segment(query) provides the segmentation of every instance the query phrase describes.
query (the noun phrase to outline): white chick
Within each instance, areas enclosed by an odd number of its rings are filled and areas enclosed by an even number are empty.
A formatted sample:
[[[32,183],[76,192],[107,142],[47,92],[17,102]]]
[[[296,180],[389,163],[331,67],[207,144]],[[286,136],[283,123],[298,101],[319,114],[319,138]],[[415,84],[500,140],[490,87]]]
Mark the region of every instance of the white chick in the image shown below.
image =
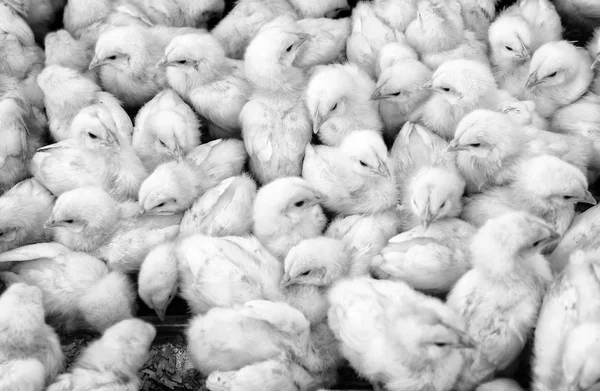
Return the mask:
[[[120,103],[110,96],[110,99],[106,100],[101,98],[99,103],[88,106],[80,110],[72,119],[70,129],[70,133],[73,138],[89,138],[92,142],[87,144],[97,146],[97,143],[113,146],[117,150],[126,155],[136,154],[131,147],[133,129],[133,124],[125,110],[121,107]],[[140,162],[132,162],[139,159],[128,155],[131,164],[139,166]]]
[[[164,321],[167,308],[176,295],[178,286],[177,282],[178,276],[177,260],[175,252],[177,243],[169,241],[157,245],[149,252],[142,263],[138,277],[138,293],[143,302],[150,308],[154,310],[161,321]]]
[[[574,102],[587,92],[593,79],[593,72],[591,68],[591,60],[585,49],[577,47],[566,41],[548,42],[540,47],[534,54],[531,60],[525,91],[519,96],[522,100],[531,100],[535,102],[537,111],[544,117],[548,118],[559,108]]]
[[[46,315],[53,326],[61,329],[68,333],[78,330],[102,331],[123,319],[131,318],[135,311],[135,293],[127,277],[119,272],[111,272],[103,262],[83,252],[75,252],[58,243],[45,243],[26,246],[0,254],[0,262],[15,262],[9,272],[2,273],[3,280],[23,281],[42,289]]]
[[[198,113],[209,120],[209,131],[212,137],[216,138],[225,137],[233,137],[240,138],[241,126],[239,117],[243,106],[247,103],[251,93],[251,88],[245,76],[242,62],[229,59],[225,56],[225,51],[217,40],[211,35],[186,34],[174,38],[165,49],[165,55],[156,66],[166,67],[166,75],[170,86],[189,102]]]
[[[158,94],[141,108],[136,116],[132,143],[133,147],[144,163],[147,169],[151,171],[155,169],[157,165],[172,160],[178,160],[183,159],[185,155],[200,144],[201,133],[200,129],[201,123],[194,112],[175,91],[168,89]]]
[[[405,228],[403,222],[403,214],[394,207],[388,210],[377,214],[363,215],[340,216],[333,220],[326,231],[325,236],[341,240],[349,253],[351,261],[349,275],[353,277],[368,275],[372,258],[378,255],[387,244],[388,240],[400,232]]]
[[[253,206],[257,190],[256,184],[247,174],[239,176],[227,178],[214,188],[209,190],[199,198],[193,204],[184,214],[180,227],[180,236],[191,234],[202,234],[208,236],[247,236],[252,230]]]
[[[571,331],[565,342],[566,346],[562,364],[566,383],[567,390],[592,390],[596,388],[600,385],[600,358],[598,355],[598,348],[600,348],[600,323],[585,323],[578,326]]]
[[[162,26],[144,27],[130,25],[110,29],[100,34],[95,47],[95,54],[89,66],[90,70],[100,67],[99,74],[103,88],[117,97],[129,108],[138,108],[150,100],[163,88],[168,86],[164,68],[156,68],[156,64],[161,58],[167,45],[175,36],[188,33],[206,34],[205,30],[198,30],[191,28],[174,28]]]
[[[94,70],[90,71],[88,67],[94,55],[94,49],[93,45],[83,39],[76,39],[67,31],[63,29],[47,34],[44,40],[45,54],[45,66],[56,65],[73,69],[81,73],[95,82],[99,82],[97,74]]]
[[[324,18],[316,19],[302,19],[297,21],[298,27],[305,33],[312,35],[311,39],[306,42],[300,49],[297,60],[295,62],[296,66],[311,69],[313,66],[345,61],[346,57],[346,43],[351,31],[351,18],[334,19]]]
[[[51,134],[56,141],[61,141],[66,139],[72,137],[70,129],[72,121],[76,114],[82,109],[87,106],[98,103],[103,103],[112,107],[121,105],[111,94],[102,91],[96,83],[80,74],[75,70],[57,65],[49,65],[40,74],[37,79],[38,83],[44,94],[45,107],[48,118]]]
[[[498,90],[493,74],[488,66],[473,60],[454,60],[443,63],[434,73],[430,82],[424,86],[434,92],[429,99],[420,109],[420,120],[426,127],[449,140],[453,138],[457,125],[464,116],[477,109],[498,109],[507,100],[511,100],[502,91]]]
[[[34,179],[28,179],[19,183],[1,196],[0,197],[0,214],[2,218],[0,221],[0,253],[17,248],[22,246],[46,241],[46,237],[44,228],[44,224],[50,215],[54,204],[54,198],[50,192]]]
[[[325,144],[337,147],[347,135],[356,130],[368,129],[379,132],[383,129],[383,124],[379,115],[377,102],[370,99],[375,90],[376,86],[372,79],[356,65],[349,63],[344,65],[338,64],[316,67],[306,89],[306,104],[312,120],[313,132],[319,135],[320,140]]]
[[[263,26],[277,17],[286,15],[294,18],[298,17],[297,13],[289,2],[285,0],[243,0],[236,2],[235,6],[214,28],[211,33],[222,45],[228,58],[242,59],[249,44]]]
[[[186,26],[193,27],[206,27],[207,23],[213,19],[221,17],[225,8],[225,0],[206,0],[202,1],[184,0],[178,0],[171,2],[165,3],[159,0],[133,0],[133,3],[139,6],[145,13],[153,24],[170,26],[175,27],[182,27]]]
[[[20,17],[18,12],[16,12],[14,8],[4,2],[0,4],[0,19],[2,22],[1,30],[3,34],[14,35],[19,41],[28,46],[35,46],[35,40],[33,32],[28,24],[24,19]]]
[[[400,62],[409,61],[411,60],[418,61],[419,57],[415,50],[403,40],[400,42],[392,42],[383,46],[379,52],[375,72],[376,70],[376,78],[379,79],[383,70],[393,66]]]
[[[373,2],[375,14],[387,25],[396,30],[402,32],[404,32],[409,23],[417,16],[417,6],[418,0],[409,0],[400,2],[392,0],[374,0]]]
[[[546,222],[526,213],[510,213],[489,221],[476,234],[471,243],[471,250],[473,269],[467,272],[455,285],[447,298],[447,305],[459,313],[466,322],[469,335],[475,339],[477,346],[476,351],[465,351],[466,365],[455,387],[456,390],[470,390],[497,371],[505,369],[516,359],[523,348],[528,335],[535,325],[538,312],[546,287],[553,279],[547,260],[539,253],[543,247],[557,240],[559,236]]]
[[[291,18],[281,17],[265,25],[251,42],[246,52],[244,66],[246,76],[254,89],[252,96],[244,106],[240,114],[244,144],[250,158],[250,166],[253,173],[261,184],[265,184],[277,178],[300,175],[302,171],[302,161],[306,146],[311,140],[312,135],[308,112],[301,101],[302,91],[307,80],[303,70],[294,66],[294,62],[301,47],[310,37],[299,28]]]
[[[147,253],[156,245],[173,238],[178,234],[181,215],[165,216],[144,216],[139,214],[137,204],[133,202],[119,203],[112,198],[108,193],[99,188],[80,188],[64,193],[58,197],[46,226],[54,240],[76,251],[85,251],[107,262],[108,266],[112,269],[128,272],[138,270]]]
[[[275,300],[279,297],[279,283],[283,274],[282,264],[270,254],[255,237],[233,237],[215,238],[199,235],[193,235],[181,240],[176,249],[176,255],[178,267],[179,283],[181,295],[188,304],[192,314],[203,314],[215,307],[230,307],[236,305],[241,305],[252,300],[268,299]]]
[[[126,319],[105,330],[101,338],[93,342],[84,349],[71,366],[68,373],[59,376],[53,384],[48,387],[48,391],[55,391],[89,389],[134,390],[140,388],[141,382],[138,374],[148,358],[152,342],[156,335],[155,327],[150,324],[138,319]]]
[[[325,196],[314,189],[309,182],[301,178],[289,177],[278,179],[259,189],[254,203],[253,216],[253,233],[274,256],[283,261],[289,250],[304,239],[320,236],[326,224],[326,218],[321,208],[320,203]]]
[[[376,76],[375,71],[379,52],[385,44],[398,41],[401,36],[399,31],[395,31],[381,20],[375,13],[376,4],[369,2],[358,2],[352,12],[352,30],[350,35],[347,40],[346,49],[347,58],[350,63],[354,64],[373,79]]]
[[[360,214],[368,214],[381,212],[395,205],[398,201],[398,193],[392,171],[392,167],[386,146],[380,134],[370,130],[351,132],[343,141],[339,147],[307,145],[302,175],[315,189],[326,196],[322,203],[325,208],[332,211],[343,215]]]
[[[336,380],[336,370],[341,361],[330,331],[325,324],[310,326],[310,322],[297,310],[284,303],[259,300],[255,300],[234,308],[214,308],[205,315],[194,318],[187,331],[188,349],[192,363],[203,373],[219,372],[212,377],[232,377],[230,371],[236,371],[246,366],[270,360],[276,360],[291,364],[294,383],[302,389],[307,389],[313,386],[332,386]]]
[[[514,122],[526,127],[531,127],[542,130],[549,130],[550,126],[549,121],[541,116],[537,112],[535,103],[532,101],[518,101],[514,102],[508,103],[501,107],[502,112],[509,115]]]
[[[280,284],[285,302],[302,312],[307,319],[313,324],[317,324],[326,319],[329,306],[326,293],[334,283],[347,277],[352,266],[350,255],[344,244],[341,240],[321,236],[315,238],[305,239],[290,250],[284,260],[284,274]]]
[[[289,364],[276,360],[267,360],[258,363],[245,366],[237,371],[230,371],[224,372],[216,371],[210,374],[206,380],[206,388],[211,391],[226,391],[230,390],[259,391],[298,391],[297,382],[294,381],[294,371]]]
[[[494,380],[481,384],[474,390],[477,391],[524,391],[517,382],[511,379],[505,378],[499,378]]]
[[[45,323],[42,292],[36,287],[21,283],[11,284],[0,297],[0,327],[3,331],[0,340],[0,363],[5,364],[17,363],[21,360],[36,360],[41,366],[30,361],[27,366],[31,369],[41,372],[46,383],[52,381],[64,367],[64,357],[58,336],[52,328]],[[10,390],[29,390],[23,386],[28,382],[24,379],[15,379],[16,384],[12,384]],[[28,375],[38,378],[40,374],[35,372]]]
[[[386,389],[402,391],[434,389],[441,391],[451,391],[463,364],[461,349],[473,347],[471,338],[465,333],[464,323],[459,316],[437,299],[426,296],[413,290],[407,285],[401,282],[379,281],[368,278],[357,278],[339,282],[329,292],[330,309],[328,315],[329,326],[340,343],[341,352],[355,370],[373,383],[383,383]]]
[[[475,227],[457,218],[446,218],[434,222],[426,228],[417,226],[390,239],[388,245],[382,250],[381,255],[373,259],[371,266],[372,272],[380,276],[382,271],[389,279],[406,282],[411,287],[420,291],[439,293],[447,293],[454,285],[471,267],[468,245],[476,231]]]
[[[194,201],[208,190],[218,185],[222,180],[242,173],[247,157],[242,141],[230,139],[218,139],[199,146],[190,151],[184,160],[164,163],[158,166],[155,170],[141,185],[138,198],[141,212],[149,214],[162,215],[174,214],[183,212],[193,205]]]
[[[548,155],[541,155],[522,161],[516,171],[514,180],[509,186],[493,188],[483,193],[473,196],[464,208],[461,217],[475,226],[479,227],[492,218],[516,210],[526,211],[544,220],[557,231],[560,235],[564,234],[571,224],[575,214],[575,204],[579,202],[595,205],[596,201],[592,195],[587,189],[587,181],[584,175],[574,166],[556,157]]]
[[[384,133],[389,144],[392,144],[399,130],[406,121],[414,121],[418,118],[415,114],[419,115],[417,108],[420,106],[429,98],[431,91],[422,87],[432,78],[432,71],[420,61],[411,59],[410,60],[400,61],[382,71],[377,83],[377,87],[370,98],[379,101],[379,112],[385,128]]]

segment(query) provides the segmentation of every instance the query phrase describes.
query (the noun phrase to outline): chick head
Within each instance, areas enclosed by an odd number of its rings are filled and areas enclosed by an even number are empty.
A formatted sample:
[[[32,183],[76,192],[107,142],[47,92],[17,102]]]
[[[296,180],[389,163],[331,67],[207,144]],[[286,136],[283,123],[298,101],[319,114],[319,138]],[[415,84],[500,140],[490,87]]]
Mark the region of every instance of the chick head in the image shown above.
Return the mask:
[[[135,377],[147,359],[149,350],[156,335],[156,330],[152,325],[139,319],[132,318],[123,320],[108,328],[99,340],[93,342],[81,355],[77,360],[76,366],[86,368],[93,369],[99,372],[109,372],[121,374],[126,378],[131,377]]]
[[[262,88],[278,90],[289,88],[296,90],[303,87],[301,85],[304,81],[304,72],[293,65],[301,46],[313,36],[301,31],[292,16],[281,16],[263,26],[247,47],[244,59],[245,75],[251,83]]]
[[[269,231],[280,234],[290,231],[301,230],[307,232],[322,232],[326,223],[326,218],[319,203],[325,196],[317,191],[304,179],[297,177],[286,177],[277,179],[260,188],[255,198],[253,218],[254,222],[254,230]]]
[[[390,167],[390,161],[387,148],[382,137],[378,132],[370,130],[361,130],[352,132],[345,137],[342,141],[339,148],[343,152],[351,159],[353,171],[365,178],[378,179],[382,178],[391,179],[392,175]]]
[[[507,156],[518,151],[521,137],[518,136],[521,134],[519,126],[506,114],[489,110],[476,110],[468,114],[461,120],[457,126],[454,138],[448,145],[447,151],[452,152],[457,152],[461,154],[466,154],[478,160],[489,159],[500,160]]]
[[[81,139],[86,147],[90,148],[103,147],[120,148],[122,144],[127,144],[128,140],[120,137],[115,120],[109,109],[101,105],[92,105],[84,108],[78,112],[72,121],[70,130],[72,135]]]
[[[148,117],[147,130],[153,133],[156,137],[153,147],[157,153],[170,155],[179,160],[184,158],[186,151],[190,150],[190,143],[187,139],[185,129],[187,125],[185,117],[177,111],[171,110],[161,110],[153,113]]]
[[[531,124],[533,119],[533,115],[536,109],[536,105],[534,101],[528,100],[524,101],[520,101],[508,103],[502,106],[502,112],[510,116],[516,123],[527,126]]]
[[[569,42],[565,41],[553,41],[545,44],[535,51],[531,60],[528,77],[526,84],[526,88],[531,89],[552,87],[564,85],[579,76],[579,71],[592,73],[590,66],[581,69],[581,63],[584,58],[591,63],[588,56],[581,56],[578,48]]]
[[[531,59],[533,35],[528,23],[525,19],[516,15],[514,16],[506,16],[500,17],[490,25],[488,34],[492,55],[496,63],[504,65],[517,64],[523,64]]]
[[[182,205],[188,205],[190,200],[189,184],[184,177],[182,177],[181,163],[176,161],[171,161],[159,165],[152,174],[146,178],[140,187],[138,197],[140,208],[140,213],[156,215],[170,215],[178,213],[182,210]]]
[[[567,391],[594,390],[600,389],[600,347],[600,323],[584,323],[577,326],[570,331],[565,342],[565,349],[562,361],[562,366],[567,386]]]
[[[411,206],[412,210],[419,218],[424,228],[426,230],[432,222],[448,217],[456,217],[462,212],[462,197],[466,184],[466,182],[455,168],[432,167],[421,170],[410,184],[411,200]]]
[[[595,205],[596,201],[592,195],[588,190],[588,183],[586,177],[579,169],[555,156],[547,155],[540,155],[524,161],[520,167],[513,186],[532,198],[531,202],[540,203],[546,207],[557,209],[568,208],[579,202]]]
[[[314,238],[306,239],[295,246],[288,252],[284,262],[284,275],[280,286],[285,287],[296,284],[312,285],[317,286],[329,286],[334,282],[348,274],[350,265],[349,256],[342,241],[321,236]]]
[[[420,53],[427,52],[439,52],[451,49],[458,45],[463,36],[464,25],[462,17],[460,4],[455,0],[422,0],[417,2],[417,16],[406,28],[406,36],[409,43]]]
[[[145,65],[142,61],[147,57],[148,49],[146,45],[147,38],[145,34],[147,29],[137,26],[118,26],[110,29],[100,34],[96,43],[94,56],[89,66],[89,70],[102,66],[111,66],[120,70],[126,70],[130,69],[142,71]]]
[[[92,55],[93,49],[89,47],[81,40],[76,39],[67,31],[63,29],[49,33],[45,37],[44,41],[45,53],[45,61],[46,65],[54,64],[67,66],[70,65],[76,69],[85,69],[89,64],[88,62]]]
[[[208,79],[214,77],[218,68],[221,67],[226,57],[225,52],[221,44],[210,34],[186,34],[177,36],[167,45],[163,58],[157,63],[157,67],[167,67],[179,70],[182,72],[204,76]]]
[[[402,61],[395,65],[383,70],[381,75],[377,83],[377,87],[371,97],[374,100],[382,100],[387,99],[399,102],[404,102],[412,100],[419,96],[425,97],[430,92],[422,87],[431,78],[432,73],[429,68],[419,61]]]
[[[56,201],[51,215],[46,223],[45,227],[57,241],[72,249],[82,249],[83,244],[90,242],[99,235],[109,234],[117,224],[120,218],[119,205],[111,196],[102,189],[89,187],[90,188],[79,188],[62,193]]]
[[[140,297],[146,305],[155,311],[160,319],[164,321],[167,308],[177,293],[177,262],[175,258],[175,251],[174,244],[170,242],[166,242],[158,245],[148,253],[142,264],[138,279],[138,292]]]
[[[483,97],[491,91],[495,90],[497,87],[494,77],[488,65],[474,60],[461,59],[444,62],[434,73],[431,80],[425,84],[425,87],[438,94],[448,101],[451,105],[474,105]]]

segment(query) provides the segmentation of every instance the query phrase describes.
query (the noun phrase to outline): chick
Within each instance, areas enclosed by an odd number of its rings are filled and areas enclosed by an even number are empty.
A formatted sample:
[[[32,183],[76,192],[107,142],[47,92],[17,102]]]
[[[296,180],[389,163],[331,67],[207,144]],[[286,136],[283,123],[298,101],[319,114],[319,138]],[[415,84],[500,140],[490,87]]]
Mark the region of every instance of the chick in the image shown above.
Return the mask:
[[[24,19],[20,17],[18,12],[12,7],[10,5],[3,2],[0,6],[0,20],[2,20],[2,27],[1,29],[3,34],[14,35],[19,41],[28,46],[35,46],[35,40],[33,32],[28,24]]]
[[[104,102],[108,105],[120,106],[120,103],[110,94],[102,91],[96,83],[80,74],[76,70],[56,65],[50,65],[45,68],[38,77],[37,81],[44,94],[45,107],[51,134],[56,141],[61,141],[71,137],[70,127],[73,119],[78,112],[85,107],[90,105]]]
[[[204,373],[219,372],[212,377],[211,382],[233,376],[229,371],[237,371],[247,366],[270,360],[275,360],[286,363],[291,366],[294,383],[301,389],[332,386],[336,380],[336,370],[340,363],[340,358],[330,331],[325,324],[310,326],[309,321],[297,310],[283,303],[258,300],[254,300],[236,308],[214,308],[205,315],[194,318],[187,331],[188,351],[194,366]]]
[[[142,385],[138,373],[148,358],[152,342],[156,335],[155,327],[150,324],[138,319],[126,319],[105,330],[101,338],[93,342],[82,351],[70,368],[68,373],[59,376],[53,384],[48,387],[48,391],[58,391],[70,389],[98,389],[103,388],[117,390],[129,390],[137,389]]]
[[[102,331],[119,321],[132,317],[135,311],[135,293],[127,277],[117,272],[111,272],[103,262],[88,254],[81,252],[75,252],[58,243],[45,243],[26,246],[0,254],[0,262],[15,262],[10,271],[2,274],[2,280],[23,281],[42,289],[46,316],[52,325],[68,333],[78,330]]]
[[[497,379],[481,384],[474,391],[524,391],[517,382],[511,379],[505,378],[497,378]]]
[[[325,144],[337,147],[347,135],[356,130],[368,129],[381,132],[383,125],[379,115],[377,102],[370,99],[376,88],[375,84],[364,71],[354,64],[349,63],[344,65],[334,64],[316,68],[308,84],[306,91],[306,99],[307,107],[312,119],[314,133],[319,135],[320,140]]]
[[[89,138],[88,145],[97,147],[99,142],[102,145],[114,147],[112,152],[117,151],[128,156],[132,164],[139,166],[141,162],[132,162],[140,159],[129,156],[136,153],[131,146],[133,129],[133,123],[118,101],[111,99],[105,100],[101,98],[99,103],[88,106],[80,110],[72,119],[70,129],[71,136],[74,138]]]
[[[451,49],[439,52],[422,53],[421,57],[421,61],[430,68],[435,70],[441,66],[446,62],[454,60],[465,59],[475,61],[490,67],[490,63],[488,59],[488,49],[486,43],[477,39],[477,35],[473,32],[468,30],[464,30],[462,39],[458,45]]]
[[[172,28],[163,26],[145,27],[130,25],[110,29],[100,34],[95,47],[95,54],[89,66],[90,70],[100,67],[99,74],[103,88],[117,97],[129,108],[138,108],[150,100],[163,88],[169,86],[163,69],[155,66],[162,56],[167,45],[175,36],[188,33],[205,34],[204,30],[198,30],[191,28]]]
[[[523,348],[528,335],[536,323],[537,314],[547,285],[551,282],[552,276],[548,263],[540,253],[542,248],[560,237],[546,222],[526,213],[518,212],[507,214],[489,221],[476,234],[471,243],[471,252],[473,269],[467,272],[455,285],[447,298],[447,305],[461,315],[466,322],[469,335],[473,337],[478,345],[476,351],[464,351],[465,366],[455,387],[456,390],[470,390],[496,372],[505,369],[516,359]]]
[[[248,102],[244,106],[240,114],[244,144],[250,158],[250,168],[260,183],[265,184],[278,178],[301,175],[302,170],[302,162],[306,145],[310,142],[312,136],[308,113],[305,106],[301,102],[301,96],[306,80],[303,70],[294,66],[294,62],[301,47],[310,37],[302,32],[291,18],[281,17],[264,26],[247,47],[244,66],[246,76],[254,90]]]
[[[326,319],[329,306],[326,293],[334,283],[347,277],[352,266],[350,254],[341,240],[321,236],[315,238],[305,239],[290,250],[284,260],[284,273],[280,285],[282,289],[283,299],[286,303],[301,311],[312,324],[317,324]]]
[[[190,151],[184,160],[164,163],[158,166],[155,170],[141,185],[138,198],[141,212],[149,214],[164,215],[174,214],[183,212],[193,205],[194,201],[208,190],[216,186],[225,179],[242,173],[247,157],[242,141],[230,139],[219,139],[199,146]]]
[[[26,374],[36,379],[40,377],[39,370],[46,383],[52,381],[64,367],[64,357],[58,336],[52,328],[45,323],[42,292],[36,287],[21,283],[11,284],[0,297],[0,326],[3,331],[0,340],[0,363],[5,364],[26,364],[21,360],[27,360],[27,368],[37,371]],[[16,384],[11,384],[9,389],[24,390],[30,390],[25,387],[27,380],[23,378],[14,380]]]
[[[434,92],[429,99],[420,109],[419,120],[428,128],[448,140],[452,139],[457,125],[464,116],[477,109],[499,109],[502,103],[510,99],[498,89],[492,73],[488,66],[479,62],[471,60],[454,60],[443,63],[434,73],[430,82],[424,86]]]
[[[92,44],[82,39],[76,39],[67,31],[63,29],[47,34],[44,40],[45,54],[45,66],[55,65],[70,68],[75,70],[97,83],[99,78],[94,70],[90,71],[88,67],[94,55],[94,48]]]
[[[181,98],[175,91],[167,89],[157,95],[140,109],[135,120],[135,128],[132,140],[133,147],[144,163],[147,169],[151,171],[155,169],[157,165],[172,160],[178,160],[183,159],[185,155],[200,144],[201,133],[200,129],[201,123],[194,112]]]
[[[446,218],[434,222],[426,228],[417,226],[390,239],[388,245],[381,251],[381,255],[373,259],[371,266],[371,271],[378,276],[389,275],[389,279],[406,282],[411,287],[420,291],[439,293],[447,293],[454,285],[471,267],[468,245],[476,231],[475,227],[457,218]]]
[[[401,36],[399,31],[395,31],[381,20],[379,18],[375,12],[377,6],[376,3],[366,2],[358,2],[352,12],[352,30],[350,35],[347,40],[346,51],[348,61],[358,67],[370,77],[374,79],[378,54],[384,45],[389,43],[398,41]]]
[[[348,0],[325,0],[327,1],[319,0],[288,0],[291,5],[295,8],[301,17],[308,18],[335,18],[342,12],[351,10],[350,8]]]
[[[508,103],[502,106],[501,111],[509,116],[512,120],[521,125],[527,127],[531,127],[542,130],[549,130],[550,126],[549,121],[541,116],[537,112],[535,103],[532,101],[517,101],[515,102]]]
[[[240,305],[252,300],[275,299],[279,298],[279,282],[283,273],[282,266],[280,262],[267,252],[257,239],[253,237],[233,237],[215,238],[199,235],[193,235],[184,239],[177,245],[176,254],[181,295],[187,302],[193,314],[203,314],[215,307],[230,307],[238,304]]]
[[[164,321],[167,308],[177,293],[178,286],[177,281],[178,277],[177,260],[175,252],[177,243],[169,241],[157,245],[149,252],[142,263],[138,277],[138,293],[143,302],[150,308],[154,310],[161,321]]]
[[[388,240],[403,230],[403,214],[394,207],[381,213],[369,215],[353,215],[344,217],[340,216],[333,220],[325,232],[325,236],[328,237],[341,240],[344,244],[350,256],[350,268],[349,275],[353,277],[368,275],[371,261],[385,246]]]
[[[595,199],[587,189],[587,181],[584,175],[575,167],[553,156],[547,155],[541,155],[523,161],[516,170],[514,182],[509,186],[493,188],[484,193],[476,195],[465,205],[461,217],[476,226],[481,226],[491,218],[508,213],[514,210],[526,211],[544,220],[561,235],[569,228],[575,214],[575,204],[579,202],[596,204]]]
[[[587,52],[583,48],[579,48],[566,41],[547,42],[533,54],[529,68],[525,91],[518,97],[523,100],[531,100],[535,102],[537,111],[544,117],[548,118],[559,108],[574,102],[582,96],[588,90],[593,79],[593,72],[591,68],[591,61]]]
[[[139,6],[146,14],[153,24],[163,25],[175,27],[182,27],[186,26],[193,27],[206,27],[208,22],[215,18],[220,18],[225,8],[225,0],[207,0],[203,1],[177,0],[172,2],[166,3],[154,0],[133,0],[133,3]]]
[[[0,220],[0,253],[14,249],[22,246],[46,241],[46,237],[44,229],[44,224],[50,215],[54,204],[54,198],[50,192],[34,179],[28,179],[19,183],[1,196],[0,197],[0,215],[2,215],[2,220]]]
[[[186,211],[180,224],[180,236],[191,234],[202,234],[208,236],[246,236],[252,231],[253,205],[257,189],[256,184],[249,176],[245,175],[227,178],[214,188],[209,190],[202,196],[195,201],[191,208]]]
[[[298,67],[311,69],[314,66],[346,61],[346,43],[351,31],[351,18],[334,19],[324,18],[308,18],[297,21],[297,25],[304,33],[312,35],[311,39],[306,42],[300,49],[297,60],[295,62]]]
[[[562,39],[562,30],[561,19],[554,6],[550,0],[521,0],[506,9],[503,13],[510,15],[518,15],[525,19],[531,27],[535,41],[533,51],[545,43],[553,41],[558,41]]]
[[[265,1],[249,0],[241,0],[236,3],[234,8],[214,28],[211,33],[222,45],[225,51],[227,57],[235,59],[242,59],[249,44],[263,26],[277,17],[286,15],[294,18],[298,17],[297,13],[289,2],[285,0],[269,0]]]
[[[195,34],[186,34],[174,38],[165,49],[165,55],[156,66],[166,67],[166,75],[170,86],[189,102],[196,111],[209,120],[209,131],[212,137],[216,138],[225,137],[233,137],[240,138],[241,126],[239,116],[243,107],[247,102],[251,94],[251,88],[244,74],[243,63],[226,58],[224,49],[218,41],[210,34],[199,35]]]
[[[256,196],[253,211],[253,233],[258,238],[271,254],[283,261],[289,250],[304,239],[320,236],[326,224],[326,218],[319,203],[323,200],[324,195],[316,190],[304,179],[292,177],[276,180],[260,188]]]
[[[329,210],[344,215],[377,213],[396,205],[398,198],[398,193],[392,171],[391,161],[383,139],[377,132],[369,130],[351,132],[338,147],[307,145],[302,175],[316,190],[326,195],[322,205]]]
[[[165,216],[147,216],[139,215],[136,203],[130,202],[118,204],[108,193],[99,188],[79,188],[62,194],[57,200],[51,216],[46,225],[55,241],[59,242],[75,251],[85,251],[105,261],[111,269],[127,272],[138,270],[147,253],[156,245],[172,238],[178,234],[181,215]]]
[[[339,282],[329,292],[330,309],[328,315],[328,323],[340,345],[341,352],[355,370],[373,383],[382,383],[388,389],[407,391],[431,389],[440,390],[452,390],[463,364],[461,349],[473,347],[471,338],[465,333],[463,322],[459,316],[437,299],[426,296],[413,290],[407,285],[401,282],[379,281],[368,278],[357,278]]]
[[[379,112],[384,124],[386,140],[393,142],[399,130],[406,121],[416,121],[417,108],[423,104],[430,96],[431,92],[423,87],[431,78],[432,74],[431,70],[421,62],[415,59],[408,59],[404,61],[399,61],[393,65],[383,70],[377,82],[377,87],[370,98],[379,102]]]

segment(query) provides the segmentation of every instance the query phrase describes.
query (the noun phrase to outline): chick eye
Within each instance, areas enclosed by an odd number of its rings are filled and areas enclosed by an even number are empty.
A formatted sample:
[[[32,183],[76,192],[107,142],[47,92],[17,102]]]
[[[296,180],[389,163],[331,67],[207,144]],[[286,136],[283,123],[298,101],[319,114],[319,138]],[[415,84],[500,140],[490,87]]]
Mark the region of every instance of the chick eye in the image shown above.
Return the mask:
[[[441,347],[445,347],[449,344],[442,342],[435,342],[434,345],[441,348]]]
[[[514,51],[513,50],[511,47],[507,46],[505,46],[506,49],[510,51]]]
[[[365,167],[369,167],[368,166],[364,161],[360,160],[359,162],[361,166]]]
[[[165,143],[161,140],[159,140],[160,144],[164,147],[167,147]]]
[[[477,148],[481,146],[481,143],[473,143],[469,145],[472,147]]]
[[[542,240],[537,240],[539,241],[535,241],[532,245],[533,247],[537,247],[540,243],[541,245]]]
[[[305,201],[303,200],[301,201],[299,201],[294,204],[295,207],[302,207],[305,203]]]
[[[336,103],[331,107],[330,111],[333,111],[337,108],[338,104]]]
[[[0,237],[4,236],[5,233],[4,232],[0,232]]]
[[[303,272],[305,273],[300,274],[301,277],[304,277],[310,275],[311,271],[309,270],[307,271]]]
[[[90,138],[93,139],[97,139],[98,137],[94,134],[90,132],[87,133]]]
[[[183,64],[182,65],[187,63],[187,60],[181,60],[176,62],[179,64]]]
[[[155,206],[158,208],[163,207],[165,204],[165,202],[163,202],[157,205]]]
[[[64,220],[64,223],[70,224],[74,223],[74,220],[72,219],[68,219],[70,220]]]
[[[442,87],[441,90],[446,92],[450,92],[450,88],[446,87]]]
[[[286,51],[287,52],[291,52],[291,49],[292,51],[294,45],[293,44],[289,46],[285,49]]]
[[[445,201],[441,204],[440,209],[443,209],[445,207],[446,203],[446,201]]]
[[[566,200],[570,200],[574,198],[574,196],[566,195],[562,197],[564,198],[562,199]]]
[[[553,73],[548,75],[549,78],[555,77],[557,74],[557,72],[553,72]]]
[[[397,92],[389,95],[393,96],[397,96],[401,95],[401,91],[399,91]]]
[[[107,57],[107,60],[114,60],[118,57],[115,55],[111,55],[113,56]]]

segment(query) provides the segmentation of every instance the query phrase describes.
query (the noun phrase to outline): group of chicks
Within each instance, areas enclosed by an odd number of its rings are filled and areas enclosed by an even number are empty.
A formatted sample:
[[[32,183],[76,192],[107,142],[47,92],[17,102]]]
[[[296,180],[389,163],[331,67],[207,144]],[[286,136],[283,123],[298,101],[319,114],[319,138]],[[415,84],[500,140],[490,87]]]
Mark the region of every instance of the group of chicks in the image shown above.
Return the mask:
[[[183,296],[193,316],[187,330],[188,351],[194,366],[207,376],[208,390],[278,391],[313,390],[333,386],[345,360],[380,391],[522,390],[512,378],[529,336],[533,334],[532,390],[591,390],[600,387],[600,254],[591,235],[600,205],[577,216],[576,203],[597,204],[588,187],[600,170],[600,29],[585,50],[562,39],[563,26],[550,0],[521,0],[497,14],[495,0],[378,0],[359,2],[348,17],[335,17],[350,9],[347,0],[242,0],[209,32],[206,23],[224,12],[224,1],[163,0],[0,0],[0,242],[0,279],[7,287],[0,297],[0,390],[138,390],[139,374],[156,333],[154,326],[135,318],[137,295],[163,320],[175,295]],[[90,330],[101,333],[65,372],[65,361],[56,331]],[[63,29],[48,33],[51,22],[64,6]]]

